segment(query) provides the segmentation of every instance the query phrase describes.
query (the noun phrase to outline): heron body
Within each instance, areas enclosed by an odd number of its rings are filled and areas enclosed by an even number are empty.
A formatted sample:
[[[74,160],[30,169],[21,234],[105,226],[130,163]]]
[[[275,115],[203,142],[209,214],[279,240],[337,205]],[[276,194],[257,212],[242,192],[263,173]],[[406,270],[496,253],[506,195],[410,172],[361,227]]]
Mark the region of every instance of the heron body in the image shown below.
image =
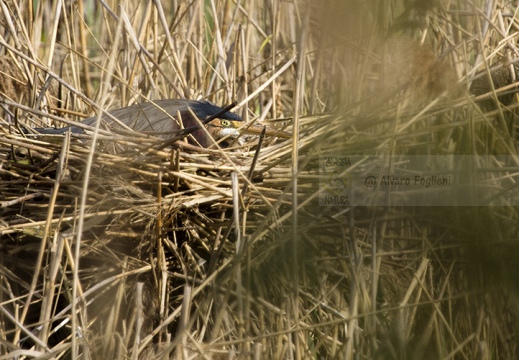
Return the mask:
[[[139,132],[148,133],[164,139],[171,139],[178,136],[180,129],[195,128],[188,137],[189,142],[206,148],[214,142],[208,137],[206,131],[200,128],[200,122],[223,111],[222,108],[208,101],[198,101],[183,99],[166,99],[137,104],[109,111],[108,113],[130,129]],[[216,141],[227,136],[235,138],[239,135],[237,128],[241,126],[242,120],[240,116],[231,112],[226,112],[205,125],[207,130]],[[62,134],[70,130],[73,133],[84,133],[83,128],[72,126],[63,128],[36,128],[38,132],[46,134]],[[102,118],[112,131],[124,130],[124,127],[105,114]],[[95,124],[97,117],[91,117],[82,121],[83,124],[91,126]],[[194,112],[198,120],[193,117]]]

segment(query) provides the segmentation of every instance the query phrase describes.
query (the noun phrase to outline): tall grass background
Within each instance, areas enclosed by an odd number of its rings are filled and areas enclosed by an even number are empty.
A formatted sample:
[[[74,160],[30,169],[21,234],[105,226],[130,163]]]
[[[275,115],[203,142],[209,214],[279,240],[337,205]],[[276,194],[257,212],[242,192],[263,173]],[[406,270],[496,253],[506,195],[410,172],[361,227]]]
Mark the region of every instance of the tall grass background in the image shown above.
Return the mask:
[[[518,18],[514,2],[482,0],[472,1],[224,1],[10,1],[0,0],[0,92],[2,108],[0,184],[0,359],[235,359],[517,359],[518,286],[515,262],[518,257],[517,207],[319,207],[318,158],[324,154],[516,155],[515,65]],[[265,137],[254,161],[257,139],[230,149],[200,149],[182,145],[158,150],[150,138],[141,134],[110,135],[100,131],[98,139],[126,143],[139,150],[119,155],[93,151],[81,141],[67,136],[53,140],[23,134],[22,127],[65,126],[104,110],[165,98],[206,99],[223,106],[236,101],[235,111],[248,122],[258,122],[291,134],[292,139]]]

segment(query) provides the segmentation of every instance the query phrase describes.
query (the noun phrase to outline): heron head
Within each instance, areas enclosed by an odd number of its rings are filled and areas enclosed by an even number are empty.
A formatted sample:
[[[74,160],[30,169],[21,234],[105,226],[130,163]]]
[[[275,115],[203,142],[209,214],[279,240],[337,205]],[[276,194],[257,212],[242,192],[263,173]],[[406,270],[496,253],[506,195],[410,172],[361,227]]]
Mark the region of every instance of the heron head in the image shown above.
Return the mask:
[[[206,125],[208,131],[216,141],[217,141],[225,137],[227,137],[231,140],[235,139],[239,137],[240,133],[237,129],[244,123],[238,120],[216,119]]]
[[[241,145],[245,144],[252,137],[256,137],[262,133],[265,129],[265,134],[269,136],[273,136],[281,138],[291,138],[291,135],[285,132],[268,125],[260,124],[249,124],[248,126],[244,126],[244,122],[241,120],[215,119],[206,125],[207,130],[217,142],[223,138],[227,138],[228,141],[224,141],[221,143],[224,148],[234,141]],[[208,147],[211,144],[207,144]]]

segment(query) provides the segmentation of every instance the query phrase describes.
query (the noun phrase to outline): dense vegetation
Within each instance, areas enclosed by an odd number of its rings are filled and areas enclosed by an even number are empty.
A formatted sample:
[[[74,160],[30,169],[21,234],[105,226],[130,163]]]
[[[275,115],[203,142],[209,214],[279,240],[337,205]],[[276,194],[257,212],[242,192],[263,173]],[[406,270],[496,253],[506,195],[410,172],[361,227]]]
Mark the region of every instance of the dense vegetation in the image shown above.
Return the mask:
[[[387,203],[382,206],[321,206],[320,197],[326,189],[319,182],[319,158],[344,154],[398,156],[420,155],[431,161],[440,156],[485,156],[500,165],[500,156],[516,155],[516,73],[518,17],[515,2],[438,0],[256,1],[206,0],[182,1],[0,1],[0,359],[128,359],[253,359],[517,359],[518,288],[515,263],[519,257],[517,208],[512,198],[499,206],[414,206]],[[203,149],[178,143],[162,149],[145,133],[98,134],[96,140],[122,142],[132,151],[112,155],[76,136],[45,137],[25,132],[36,126],[65,126],[107,109],[164,98],[206,99],[223,106],[237,101],[235,110],[248,122],[262,123],[292,137],[249,138],[244,145]],[[495,175],[491,186],[501,191],[503,176]],[[515,185],[514,171],[504,179]]]

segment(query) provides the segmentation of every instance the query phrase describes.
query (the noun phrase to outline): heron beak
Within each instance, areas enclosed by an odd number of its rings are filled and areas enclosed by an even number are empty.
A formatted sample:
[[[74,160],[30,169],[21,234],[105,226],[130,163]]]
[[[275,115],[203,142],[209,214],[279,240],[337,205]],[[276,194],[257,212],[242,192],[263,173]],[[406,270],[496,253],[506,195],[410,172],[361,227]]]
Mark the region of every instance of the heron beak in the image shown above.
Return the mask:
[[[248,141],[251,137],[260,135],[265,127],[266,129],[265,134],[270,137],[291,138],[291,135],[285,132],[267,125],[252,123],[246,124],[241,121],[233,121],[216,119],[209,123],[207,127],[210,133],[213,135],[214,139],[219,141],[226,138],[231,139],[235,139],[241,145]]]
[[[266,136],[284,138],[292,138],[291,134],[281,130],[268,125],[254,123],[250,125],[243,125],[241,129],[242,133],[248,135],[260,135],[264,128],[266,127],[266,131],[265,134]]]

